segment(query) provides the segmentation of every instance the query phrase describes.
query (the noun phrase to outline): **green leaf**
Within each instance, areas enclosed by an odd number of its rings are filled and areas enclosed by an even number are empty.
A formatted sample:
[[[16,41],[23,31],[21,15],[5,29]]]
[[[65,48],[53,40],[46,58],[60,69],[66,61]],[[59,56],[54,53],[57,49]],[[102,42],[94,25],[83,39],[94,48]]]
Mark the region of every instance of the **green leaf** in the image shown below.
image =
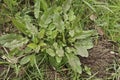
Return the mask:
[[[64,22],[63,21],[59,13],[55,13],[53,16],[53,23],[59,32],[63,32],[65,28]]]
[[[80,61],[78,57],[71,53],[67,54],[66,52],[66,54],[68,61],[69,64],[76,73],[77,71],[80,75],[82,72],[82,70]]]
[[[47,11],[44,12],[40,18],[39,22],[39,26],[41,26],[43,28],[47,28],[49,23],[53,20],[50,19],[52,19],[52,15],[54,10],[54,7],[50,7],[52,8],[48,8]]]
[[[57,62],[57,63],[61,63],[62,59],[62,57],[55,56],[57,57],[55,57]]]
[[[23,57],[20,61],[21,66],[22,65],[27,64],[30,60],[30,56],[27,56]]]
[[[45,50],[47,51],[46,52],[51,56],[54,57],[55,55],[55,53],[53,49],[49,48]]]
[[[29,34],[26,29],[26,27],[25,23],[23,23],[21,19],[17,18],[13,18],[12,21],[15,26],[16,28],[17,26],[17,29],[21,31],[23,33],[27,35],[28,34]]]
[[[71,21],[75,20],[76,16],[74,14],[73,10],[70,10],[69,15],[68,13],[69,18],[68,16],[69,20],[70,21]]]
[[[82,40],[76,44],[80,45],[78,44],[82,45],[80,46],[87,48],[85,49],[90,49],[94,47],[92,46],[94,46],[92,41],[89,37],[89,39]]]
[[[29,43],[27,46],[32,49],[36,49],[37,48],[37,44],[33,43]]]
[[[58,49],[58,43],[56,42],[54,42],[53,45],[55,49]]]
[[[36,59],[34,54],[32,55],[30,55],[30,62],[31,66],[35,65],[35,61]]]
[[[42,0],[35,0],[34,9],[34,15],[36,19],[39,18],[40,6],[40,1]]]
[[[87,74],[91,76],[92,75],[91,71],[89,67],[85,66],[84,69]]]
[[[69,34],[72,38],[75,34],[74,30],[70,30],[69,33]]]
[[[7,42],[11,42],[16,39],[20,40],[19,39],[23,37],[21,36],[16,34],[10,33],[12,34],[7,34],[0,36],[0,44],[2,45],[6,43]]]
[[[96,32],[93,30],[89,30],[85,31],[81,31],[83,32],[81,33],[76,34],[74,38],[77,39],[85,39],[92,36],[96,35]]]
[[[89,55],[89,54],[86,48],[82,46],[76,47],[77,50],[76,55],[79,55],[83,57],[88,57]]]
[[[71,6],[72,0],[65,0],[63,6],[62,4],[63,9],[64,14],[65,13],[69,10]]]
[[[21,36],[22,35],[14,34],[5,34],[7,35],[2,35],[0,38],[0,44],[5,47],[12,49],[21,47],[27,43],[28,41],[28,39]]]
[[[31,23],[26,21],[26,28],[28,32],[32,35],[36,35],[37,37],[38,31],[38,30],[36,26],[35,26]]]
[[[61,47],[57,49],[56,48],[56,53],[59,57],[63,57],[64,55],[64,51],[62,47]]]
[[[53,38],[51,39],[55,39],[55,37],[56,37],[58,33],[57,30],[53,30],[55,31],[52,31],[51,37]]]
[[[40,32],[38,34],[38,38],[40,38],[40,39],[44,37],[45,33],[45,29],[40,29]]]

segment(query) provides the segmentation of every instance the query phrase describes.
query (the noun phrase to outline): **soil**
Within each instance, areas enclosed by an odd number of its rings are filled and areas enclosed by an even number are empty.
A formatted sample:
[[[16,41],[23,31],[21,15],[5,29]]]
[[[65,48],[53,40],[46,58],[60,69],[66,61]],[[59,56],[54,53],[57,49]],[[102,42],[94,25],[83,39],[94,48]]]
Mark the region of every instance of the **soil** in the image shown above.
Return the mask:
[[[116,58],[118,58],[117,60],[119,60],[119,57],[118,52],[117,54],[118,49],[117,44],[116,44],[113,42],[109,41],[105,39],[101,39],[103,40],[99,40],[98,42],[93,48],[89,50],[89,57],[85,58],[80,58],[83,65],[85,65],[91,68],[91,70],[92,74],[96,74],[95,76],[99,78],[103,78],[101,79],[108,78],[111,74],[112,73],[108,70],[107,70],[111,65],[112,67],[113,61],[115,61]]]

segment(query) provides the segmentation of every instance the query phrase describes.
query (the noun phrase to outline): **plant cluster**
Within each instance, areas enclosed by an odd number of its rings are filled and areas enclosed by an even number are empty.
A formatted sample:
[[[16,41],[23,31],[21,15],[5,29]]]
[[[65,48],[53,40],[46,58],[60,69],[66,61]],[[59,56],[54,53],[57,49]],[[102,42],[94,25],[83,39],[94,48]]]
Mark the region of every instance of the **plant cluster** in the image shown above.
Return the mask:
[[[38,65],[41,61],[42,56],[46,56],[45,58],[50,64],[52,66],[56,69],[60,69],[62,65],[67,65],[68,68],[70,65],[74,72],[82,73],[82,69],[80,61],[78,56],[84,57],[88,57],[88,53],[87,49],[89,49],[93,47],[92,40],[92,36],[96,36],[96,32],[93,30],[88,30],[86,31],[81,28],[79,24],[80,22],[79,15],[75,13],[74,9],[72,8],[73,4],[72,5],[73,1],[71,0],[67,0],[63,1],[59,0],[52,1],[40,0],[29,1],[29,0],[24,1],[10,0],[12,1],[7,0],[3,0],[3,5],[0,6],[5,7],[2,11],[7,13],[3,15],[9,19],[10,20],[3,20],[2,24],[8,22],[9,22],[15,27],[18,29],[18,32],[10,33],[1,36],[0,39],[0,44],[5,52],[1,52],[0,55],[2,55],[2,58],[6,60],[0,62],[2,63],[6,63],[10,65],[11,67],[15,69],[16,73],[16,75],[18,75],[22,67],[26,66],[30,67],[34,67],[35,66],[38,70],[39,72],[39,67]],[[3,18],[0,19],[4,19],[4,16]],[[6,11],[9,10],[9,12]]]

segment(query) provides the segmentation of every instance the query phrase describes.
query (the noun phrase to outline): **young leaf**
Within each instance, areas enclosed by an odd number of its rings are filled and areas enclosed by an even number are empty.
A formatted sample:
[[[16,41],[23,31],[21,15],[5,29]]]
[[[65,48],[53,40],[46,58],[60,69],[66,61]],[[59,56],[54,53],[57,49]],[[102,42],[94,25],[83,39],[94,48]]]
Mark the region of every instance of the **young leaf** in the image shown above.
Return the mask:
[[[37,47],[38,46],[34,43],[29,43],[27,46],[32,49],[36,49]]]
[[[36,19],[39,18],[40,6],[40,1],[42,0],[35,0],[34,9],[34,15]]]
[[[67,54],[66,52],[66,54],[68,61],[68,62],[74,71],[79,73],[80,75],[82,72],[82,70],[80,61],[78,57],[71,53]]]
[[[59,63],[62,61],[62,57],[55,56],[57,57],[55,57],[58,64]]]

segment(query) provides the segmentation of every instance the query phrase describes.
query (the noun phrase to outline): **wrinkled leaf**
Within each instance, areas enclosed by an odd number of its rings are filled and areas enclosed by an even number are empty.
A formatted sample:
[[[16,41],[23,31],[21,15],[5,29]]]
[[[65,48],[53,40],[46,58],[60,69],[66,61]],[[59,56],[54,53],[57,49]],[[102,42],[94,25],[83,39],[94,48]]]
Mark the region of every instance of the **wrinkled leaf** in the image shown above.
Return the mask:
[[[28,39],[21,36],[22,35],[14,34],[5,34],[7,35],[2,35],[0,38],[0,44],[5,47],[12,49],[16,48],[21,47],[28,42]]]
[[[53,22],[55,26],[59,32],[63,32],[65,28],[64,23],[59,13],[57,13],[53,15]]]
[[[66,54],[68,61],[68,62],[74,71],[80,73],[81,75],[82,71],[81,64],[79,58],[73,54],[69,53],[71,54]]]
[[[79,55],[83,57],[88,57],[89,54],[86,48],[82,46],[78,47],[76,47],[77,50],[76,55]]]

